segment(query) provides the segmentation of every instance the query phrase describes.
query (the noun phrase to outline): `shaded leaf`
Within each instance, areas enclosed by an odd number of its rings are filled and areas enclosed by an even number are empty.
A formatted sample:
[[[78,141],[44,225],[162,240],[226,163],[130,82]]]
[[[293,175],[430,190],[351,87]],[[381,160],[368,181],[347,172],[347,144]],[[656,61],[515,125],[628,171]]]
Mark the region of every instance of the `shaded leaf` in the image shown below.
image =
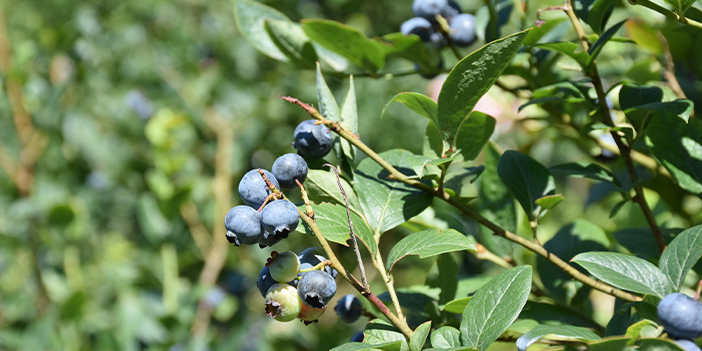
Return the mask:
[[[671,174],[680,187],[694,194],[702,195],[702,121],[696,118],[691,118],[687,124],[681,118],[664,118],[659,116],[653,119],[647,129],[647,143],[654,154]]]
[[[438,121],[438,105],[429,97],[420,93],[408,92],[404,92],[396,95],[385,105],[381,114],[381,118],[383,117],[388,106],[396,102],[400,102],[418,114],[430,120],[436,124]]]
[[[282,53],[286,55],[291,62],[300,67],[311,69],[315,67],[315,62],[318,60],[317,55],[309,39],[298,25],[287,20],[279,20],[267,18],[264,22],[264,27],[271,40],[278,48]]]
[[[661,257],[659,264],[660,269],[668,276],[673,285],[674,291],[679,291],[683,284],[689,270],[699,261],[702,256],[702,225],[698,225],[681,232],[666,248]]]
[[[449,252],[467,250],[476,251],[475,244],[472,239],[453,229],[441,231],[436,229],[432,229],[411,234],[404,238],[394,245],[387,257],[386,268],[391,271],[396,262],[408,255],[419,255],[420,258],[426,258]]]
[[[243,38],[251,45],[259,51],[264,54],[279,61],[288,62],[288,58],[271,39],[264,26],[266,18],[288,21],[290,21],[284,14],[273,8],[251,0],[236,0],[234,3],[234,16],[237,27]]]
[[[602,339],[598,335],[587,329],[573,326],[562,326],[540,325],[530,331],[517,339],[516,346],[519,351],[524,351],[532,344],[543,338],[550,340],[598,340]]]
[[[455,146],[467,161],[475,159],[488,141],[494,132],[496,121],[494,118],[481,112],[474,111],[461,125],[456,135],[455,142]]]
[[[514,198],[511,192],[503,183],[498,174],[498,163],[500,159],[500,154],[496,145],[489,143],[484,147],[485,161],[485,169],[480,178],[479,183],[478,203],[480,214],[489,220],[512,232],[516,231],[517,216]],[[484,245],[492,252],[501,256],[511,256],[510,242],[494,235],[488,228],[481,227],[478,233],[479,242]]]
[[[595,163],[588,163],[583,162],[579,163],[570,163],[554,166],[549,168],[550,173],[554,175],[565,175],[573,177],[582,177],[607,182],[614,184],[615,186],[622,187],[621,183],[612,172],[600,165]]]
[[[354,64],[371,72],[376,72],[384,65],[385,57],[383,50],[379,44],[368,38],[357,29],[331,20],[310,19],[300,21],[303,25],[303,29],[309,38],[330,50],[342,56]]]
[[[586,62],[586,66],[590,67],[601,52],[606,44],[626,22],[629,19],[626,19],[614,25],[605,31],[591,47],[588,53],[590,55]]]
[[[458,273],[458,267],[451,254],[446,253],[439,256],[436,261],[436,264],[432,266],[425,280],[425,285],[434,288],[439,288],[441,291],[438,302],[439,304],[443,304],[454,299],[456,295],[458,284],[456,277]]]
[[[398,57],[406,59],[421,65],[426,65],[429,60],[429,55],[427,47],[419,37],[413,35],[407,36],[399,32],[387,34],[379,38],[374,39],[383,49],[387,57]]]
[[[534,202],[545,195],[553,195],[555,192],[555,182],[549,171],[542,165],[528,156],[517,151],[509,150],[504,153],[501,157],[498,166],[498,173],[500,178],[505,185],[511,192],[522,206],[530,220],[535,220],[539,214],[541,207]]]
[[[556,42],[552,43],[537,44],[533,46],[535,47],[552,51],[554,51],[565,55],[575,60],[581,67],[585,71],[587,71],[587,62],[589,58],[589,54],[583,50],[578,44],[570,42]]]

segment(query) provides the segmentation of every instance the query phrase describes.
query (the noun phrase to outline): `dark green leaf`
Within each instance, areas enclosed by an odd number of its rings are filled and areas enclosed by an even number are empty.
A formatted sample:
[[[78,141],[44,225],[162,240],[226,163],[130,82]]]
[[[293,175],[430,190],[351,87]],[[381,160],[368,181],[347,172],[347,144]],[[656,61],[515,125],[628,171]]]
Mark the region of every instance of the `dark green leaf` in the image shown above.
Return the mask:
[[[519,266],[501,273],[477,291],[464,310],[460,327],[462,342],[464,346],[476,347],[483,351],[493,343],[514,321],[518,316],[527,300],[531,289],[531,281],[532,272],[530,266]]]
[[[438,121],[438,105],[429,97],[420,93],[408,92],[404,92],[396,95],[385,105],[381,114],[381,118],[383,117],[389,105],[395,102],[400,102],[418,114],[430,120],[436,124]]]
[[[474,160],[479,154],[494,132],[496,121],[493,117],[480,112],[474,111],[460,126],[455,138],[455,146],[463,156],[465,160]]]
[[[578,44],[570,42],[556,42],[554,43],[548,43],[533,45],[535,47],[548,50],[553,51],[564,54],[573,59],[577,62],[584,71],[587,71],[587,62],[589,58],[589,54],[583,50]]]
[[[635,255],[644,256],[644,258],[657,260],[662,255],[651,230],[650,227],[640,227],[638,228],[629,228],[618,231],[612,234],[619,244],[625,248],[631,253]],[[670,243],[673,239],[681,230],[677,229],[661,228],[665,242]]]
[[[264,26],[264,23],[266,18],[289,21],[287,17],[276,9],[270,7],[251,0],[236,0],[234,3],[234,14],[236,25],[243,38],[251,45],[263,54],[280,61],[289,62],[287,57],[270,38]]]
[[[616,4],[616,0],[595,0],[590,9],[587,15],[586,21],[596,33],[601,33],[604,29],[609,18]]]
[[[444,326],[437,329],[431,333],[431,343],[432,347],[437,348],[451,348],[460,347],[461,345],[460,331],[453,327],[448,326]]]
[[[536,321],[541,324],[558,325],[571,325],[589,328],[600,328],[602,327],[587,315],[570,309],[565,309],[561,306],[543,302],[528,301],[520,314],[519,318],[520,320],[531,319]]]
[[[680,187],[694,194],[702,194],[702,121],[696,118],[691,118],[687,124],[681,118],[665,118],[658,116],[652,120],[647,130],[647,142],[653,153],[663,164],[677,182]]]
[[[609,218],[612,218],[618,214],[619,212],[623,207],[629,200],[628,199],[624,199],[615,204],[612,209],[611,209],[609,214]]]
[[[398,181],[388,179],[389,173],[371,159],[367,157],[357,167],[354,188],[362,190],[358,192],[361,205],[371,228],[375,235],[378,236],[420,213],[431,204],[432,199],[431,195]],[[413,154],[408,151],[396,149],[379,154],[382,158],[404,174],[410,176],[414,173],[407,159]]]
[[[650,294],[661,298],[670,293],[671,288],[667,277],[659,269],[649,262],[637,257],[611,252],[586,252],[575,256],[572,261],[587,269],[592,275],[605,282],[619,288],[643,294]]]
[[[348,246],[347,241],[351,239],[347,213],[344,206],[334,205],[325,203],[320,205],[312,205],[315,214],[315,218],[317,225],[327,240],[346,246]],[[373,255],[377,254],[377,247],[376,242],[370,229],[362,218],[355,213],[351,212],[352,219],[355,233]],[[308,234],[313,234],[310,229],[305,227]]]
[[[431,327],[431,320],[418,326],[414,331],[410,339],[409,345],[410,351],[421,351],[425,343],[430,331]]]
[[[534,343],[543,338],[550,340],[598,340],[602,339],[598,335],[587,329],[573,326],[562,326],[540,325],[530,331],[517,339],[516,346],[519,351],[526,351],[527,348]]]
[[[423,155],[432,159],[438,159],[443,157],[448,149],[448,145],[444,140],[439,130],[434,123],[430,121],[427,125],[424,140],[423,151]]]
[[[635,107],[643,105],[662,101],[663,93],[662,88],[655,86],[644,86],[630,83],[628,84],[624,84],[620,90],[619,95],[619,102],[622,110],[626,110]]]
[[[659,266],[663,272],[668,276],[673,285],[674,291],[679,291],[683,284],[689,270],[699,261],[702,256],[702,225],[698,225],[681,232],[667,247],[660,258]]]
[[[504,153],[500,159],[498,166],[498,173],[501,180],[516,198],[523,208],[531,221],[535,220],[540,212],[540,207],[534,202],[538,199],[547,195],[553,195],[555,192],[555,185],[554,180],[549,171],[542,165],[528,156],[517,151],[509,150]]]
[[[586,62],[587,67],[590,67],[599,55],[603,49],[605,45],[616,33],[626,22],[629,19],[626,19],[614,25],[605,31],[591,47],[588,53],[590,56]]]
[[[596,341],[588,344],[589,351],[622,351],[626,350],[630,340],[628,337],[615,337],[611,338],[607,338],[600,341]]]
[[[492,42],[475,51],[458,62],[449,74],[441,89],[438,101],[439,130],[450,138],[454,137],[463,121],[473,109],[478,101],[489,89],[509,64],[519,48],[528,31],[526,30]]]
[[[301,21],[303,25],[303,29],[309,38],[330,50],[342,56],[358,66],[366,69],[371,72],[376,72],[384,65],[385,57],[382,47],[376,42],[368,38],[357,29],[331,20],[311,19]]]
[[[500,159],[500,154],[496,145],[489,143],[484,147],[485,161],[485,169],[480,178],[479,183],[478,203],[480,214],[493,222],[510,231],[516,231],[517,216],[514,198],[508,188],[503,183],[498,174],[498,163]],[[501,256],[511,256],[511,251],[510,242],[494,235],[489,229],[482,226],[478,232],[478,241],[487,247],[491,252]]]
[[[451,229],[442,231],[434,229],[430,230],[414,233],[404,238],[394,245],[387,257],[387,261],[386,268],[391,271],[396,262],[408,255],[419,255],[420,258],[426,258],[449,252],[467,250],[476,251],[475,244],[472,239],[455,230]]]
[[[565,175],[573,177],[582,177],[607,182],[614,184],[615,186],[622,187],[621,183],[612,172],[600,165],[595,163],[568,163],[551,167],[549,170],[553,175]]]
[[[293,23],[287,20],[278,20],[269,18],[264,20],[264,26],[271,40],[290,61],[299,67],[311,69],[315,67],[315,63],[318,59],[314,48],[309,40],[298,24]]]
[[[439,288],[441,291],[438,302],[439,304],[443,304],[454,299],[456,295],[458,283],[456,276],[458,273],[458,267],[455,261],[449,253],[440,255],[430,270],[425,281],[425,285],[434,288]],[[461,310],[456,313],[462,313],[462,308]]]

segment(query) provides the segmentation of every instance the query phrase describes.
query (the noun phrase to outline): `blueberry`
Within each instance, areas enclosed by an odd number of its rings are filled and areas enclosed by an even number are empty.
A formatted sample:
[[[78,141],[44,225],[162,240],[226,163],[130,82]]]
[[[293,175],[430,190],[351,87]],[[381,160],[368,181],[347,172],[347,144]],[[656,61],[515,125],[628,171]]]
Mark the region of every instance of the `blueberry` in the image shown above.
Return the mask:
[[[356,321],[361,316],[363,309],[361,302],[354,294],[349,294],[342,297],[337,304],[335,310],[341,320],[347,323],[352,323]]]
[[[286,237],[280,236],[276,236],[264,230],[264,232],[258,242],[260,248],[271,247],[273,246],[284,239]]]
[[[462,11],[458,3],[457,3],[453,0],[448,0],[448,6],[445,7],[441,14],[443,18],[449,19],[461,13]]]
[[[429,43],[433,44],[436,47],[440,49],[448,45],[446,38],[442,33],[438,32],[433,32],[430,34],[430,38]]]
[[[321,247],[312,247],[303,251],[298,257],[301,263],[300,270],[309,269],[317,265],[323,261],[328,260],[324,255],[323,257],[324,252]],[[324,271],[329,274],[335,279],[337,275],[337,271],[330,266],[326,266]]]
[[[300,156],[294,153],[291,153],[278,157],[275,161],[272,167],[271,171],[283,188],[292,188],[297,187],[295,180],[297,180],[301,183],[304,183],[308,172],[308,167],[306,161]]]
[[[432,22],[432,23],[436,23],[436,15],[444,12],[449,5],[447,0],[414,0],[412,7],[413,12],[415,16],[424,18]]]
[[[245,204],[255,209],[259,209],[266,199],[272,192],[268,187],[257,168],[246,173],[241,180],[238,187],[239,195]],[[274,175],[266,170],[263,171],[266,177],[272,184],[279,188],[279,184]]]
[[[449,36],[456,45],[463,47],[469,46],[471,44],[476,40],[476,34],[475,30],[476,20],[475,16],[468,14],[460,14],[451,18],[449,22],[450,28],[451,30]]]
[[[432,28],[432,24],[426,19],[421,17],[414,17],[402,23],[400,30],[403,34],[408,36],[414,34],[420,37],[422,41],[426,42],[430,40],[430,35],[434,32]]]
[[[228,241],[235,244],[236,246],[245,245],[251,245],[257,243],[263,234],[263,230],[261,224],[262,217],[260,213],[251,207],[241,205],[233,208],[225,215],[225,227],[227,231],[226,236]]]
[[[269,267],[265,266],[261,269],[259,274],[257,282],[257,286],[261,294],[261,296],[265,298],[267,292],[271,287],[277,283],[271,276]]]
[[[299,213],[297,207],[291,202],[287,200],[277,200],[265,206],[261,213],[262,219],[262,224],[265,231],[264,235],[275,238],[287,238],[290,232],[294,231],[297,227],[299,222]]]
[[[275,251],[273,251],[266,265],[270,270],[270,275],[275,281],[283,283],[293,280],[298,275],[300,267],[300,263],[297,255],[291,251],[287,251],[279,253]]]
[[[365,338],[364,333],[364,331],[358,331],[350,340],[350,342],[363,342]]]
[[[298,294],[302,302],[307,305],[314,308],[322,308],[328,304],[328,303],[336,293],[336,284],[331,275],[321,271],[314,270],[303,274],[298,283],[297,288]]]
[[[683,339],[693,340],[702,336],[702,302],[696,300],[686,295],[679,293],[673,293],[666,296],[658,305],[658,317],[660,322],[670,336]]]
[[[266,295],[265,311],[270,317],[282,322],[286,322],[294,320],[299,314],[301,310],[301,303],[295,288],[285,283],[280,283],[272,286],[269,290]]]
[[[307,325],[317,322],[317,319],[326,311],[326,306],[322,308],[314,308],[310,307],[303,303],[301,305],[301,310],[297,318],[303,321]]]
[[[330,131],[325,125],[316,125],[316,120],[312,119],[301,122],[296,128],[294,132],[294,139],[292,147],[298,150],[298,153],[303,156],[313,158],[322,158],[332,149],[332,139]]]
[[[678,339],[674,341],[676,342],[676,344],[686,351],[701,351],[701,348],[696,344],[693,341],[684,339]]]

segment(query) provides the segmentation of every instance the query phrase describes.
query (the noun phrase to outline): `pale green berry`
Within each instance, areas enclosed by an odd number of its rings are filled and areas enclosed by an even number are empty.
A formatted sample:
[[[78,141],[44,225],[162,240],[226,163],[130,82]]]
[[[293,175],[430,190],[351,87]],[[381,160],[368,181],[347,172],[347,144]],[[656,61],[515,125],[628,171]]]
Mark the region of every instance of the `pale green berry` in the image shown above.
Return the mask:
[[[280,283],[272,286],[268,291],[266,295],[265,311],[270,317],[282,322],[286,322],[294,320],[300,313],[302,304],[299,299],[297,291],[293,286],[284,283]]]
[[[300,267],[300,262],[298,257],[293,251],[288,251],[280,253],[273,251],[266,265],[269,267],[271,277],[276,281],[280,283],[286,283],[291,281],[297,277]]]

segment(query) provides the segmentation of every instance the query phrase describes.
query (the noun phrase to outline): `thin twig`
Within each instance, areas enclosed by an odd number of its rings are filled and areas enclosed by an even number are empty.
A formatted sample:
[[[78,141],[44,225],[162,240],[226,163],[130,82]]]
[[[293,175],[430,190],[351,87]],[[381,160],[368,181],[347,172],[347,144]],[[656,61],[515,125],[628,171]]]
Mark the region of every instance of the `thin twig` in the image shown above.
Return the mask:
[[[636,194],[634,201],[638,203],[652,231],[660,251],[663,252],[666,246],[661,229],[656,222],[655,218],[646,200],[644,191],[631,157],[631,149],[630,145],[626,144],[624,137],[615,131],[609,131],[612,137],[616,143],[627,169]],[[600,76],[598,70],[597,64],[593,61],[591,69],[584,72],[591,80],[597,94],[604,123],[610,127],[616,127],[611,117],[611,112],[606,101],[606,93]],[[573,10],[573,0],[570,0],[570,3],[564,6],[566,12],[577,34],[580,39],[582,48],[587,52],[589,51],[589,44],[584,30]]]
[[[306,190],[302,183],[297,179],[295,179],[295,181],[298,185],[300,189],[301,193],[301,195],[305,204],[305,209],[306,213],[310,218],[314,219],[314,212]]]
[[[477,250],[476,256],[478,259],[492,262],[506,269],[510,269],[514,267],[514,265],[488,250],[484,245],[479,243],[475,245]]]
[[[342,185],[337,168],[330,164],[324,164],[325,167],[330,167],[334,172],[336,176],[339,189],[344,199],[345,203],[349,226],[350,230],[350,235],[353,241],[354,249],[358,263],[359,268],[361,276],[363,287],[365,292],[369,292],[365,271],[357,241],[355,232],[354,232],[352,219],[350,213],[350,207],[347,195]]]
[[[312,117],[321,121],[328,127],[355,146],[387,171],[392,178],[426,192],[450,204],[482,225],[492,230],[494,234],[516,243],[545,258],[577,280],[593,288],[626,301],[641,301],[640,297],[597,281],[582,273],[540,245],[508,231],[487,219],[446,192],[439,193],[430,186],[413,179],[409,179],[362,142],[339,129],[334,129],[332,121],[327,120],[315,109],[297,99],[286,97],[285,100],[298,104],[306,110]]]

